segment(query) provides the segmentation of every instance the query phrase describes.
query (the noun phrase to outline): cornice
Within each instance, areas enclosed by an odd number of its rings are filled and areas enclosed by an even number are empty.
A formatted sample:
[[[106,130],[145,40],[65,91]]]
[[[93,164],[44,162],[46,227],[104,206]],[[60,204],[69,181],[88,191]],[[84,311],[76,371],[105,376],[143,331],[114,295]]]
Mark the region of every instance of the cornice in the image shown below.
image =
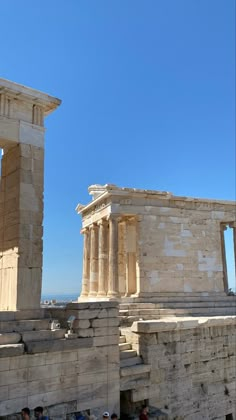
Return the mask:
[[[44,114],[47,115],[54,111],[61,103],[61,100],[42,92],[8,80],[6,79],[0,78],[0,94],[4,94],[8,97],[14,99],[19,99],[26,102],[37,105],[43,108]]]

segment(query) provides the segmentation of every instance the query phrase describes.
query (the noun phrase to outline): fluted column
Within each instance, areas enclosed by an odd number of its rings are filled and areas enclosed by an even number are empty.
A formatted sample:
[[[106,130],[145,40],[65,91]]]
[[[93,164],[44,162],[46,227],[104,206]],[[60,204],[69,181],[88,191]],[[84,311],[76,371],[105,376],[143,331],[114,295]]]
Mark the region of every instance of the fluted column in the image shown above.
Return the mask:
[[[236,275],[236,221],[233,221],[235,222],[231,222],[229,225],[231,229],[232,227],[233,231],[233,235],[234,251],[234,256],[235,272],[235,277]]]
[[[116,216],[111,215],[109,218],[109,285],[108,296],[113,297],[117,297],[118,295],[118,221]]]
[[[102,220],[98,222],[99,229],[98,238],[99,238],[98,243],[98,295],[101,296],[105,296],[107,291],[107,287],[108,267],[108,221],[103,219]]]
[[[90,267],[90,232],[88,228],[85,228],[81,230],[81,232],[84,236],[83,255],[83,267],[82,286],[81,297],[85,297],[88,296],[89,292],[89,287]]]
[[[227,268],[226,257],[225,244],[224,231],[227,230],[227,226],[225,224],[221,224],[221,244],[222,256],[223,274],[223,280],[224,290],[227,294],[228,290],[228,279]]]
[[[118,223],[118,271],[119,291],[120,295],[122,296],[126,295],[126,249],[125,245],[126,237],[126,224],[124,220],[122,219],[120,223]]]
[[[136,222],[134,218],[133,218],[126,220],[126,295],[129,296],[132,294],[136,293],[136,262],[137,256],[136,247]]]
[[[98,287],[98,226],[94,224],[90,226],[90,283],[89,296],[95,296],[97,295]]]

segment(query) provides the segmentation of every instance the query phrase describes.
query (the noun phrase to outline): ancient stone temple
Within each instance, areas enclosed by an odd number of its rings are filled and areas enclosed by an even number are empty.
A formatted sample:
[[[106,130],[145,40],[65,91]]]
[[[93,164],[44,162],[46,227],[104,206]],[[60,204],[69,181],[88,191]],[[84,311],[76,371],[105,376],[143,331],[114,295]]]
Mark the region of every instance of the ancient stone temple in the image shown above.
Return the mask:
[[[150,406],[150,419],[169,420],[231,420],[236,418],[236,295],[229,295],[224,238],[224,230],[228,228],[233,230],[235,247],[235,202],[179,197],[167,192],[121,188],[114,185],[94,185],[88,188],[93,200],[85,206],[78,205],[77,210],[82,217],[82,231],[84,238],[82,293],[78,301],[60,306],[40,306],[42,274],[42,255],[44,118],[60,105],[60,100],[30,88],[0,79],[0,145],[2,149],[0,197],[0,420],[20,420],[22,407],[29,407],[32,415],[35,406],[42,406],[51,420],[74,420],[83,417],[87,419],[99,419],[104,411],[115,412],[123,419],[137,419],[142,403]]]
[[[87,206],[78,205],[77,210],[82,216],[82,221],[84,240],[83,274],[81,299],[86,298],[97,299],[105,297],[123,299],[129,297],[136,301],[152,301],[163,295],[182,296],[201,295],[224,296],[228,289],[228,284],[224,240],[224,231],[227,226],[232,227],[234,234],[234,246],[236,250],[236,241],[235,202],[176,196],[168,192],[120,188],[114,185],[94,185],[88,188],[93,200]]]

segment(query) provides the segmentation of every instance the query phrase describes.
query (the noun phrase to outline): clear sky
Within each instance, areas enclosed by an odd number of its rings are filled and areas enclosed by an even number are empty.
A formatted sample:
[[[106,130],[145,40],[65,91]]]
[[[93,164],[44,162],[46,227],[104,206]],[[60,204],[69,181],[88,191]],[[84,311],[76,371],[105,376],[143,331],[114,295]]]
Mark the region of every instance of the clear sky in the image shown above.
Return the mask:
[[[235,199],[235,57],[234,48],[235,4],[234,0],[41,0],[37,2],[30,0],[0,0],[1,31],[0,72],[2,77],[39,89],[62,99],[62,106],[46,120],[45,197],[43,291],[49,293],[77,293],[80,289],[82,255],[81,220],[74,210],[78,202],[87,203],[90,199],[86,188],[93,183],[113,183],[122,186],[150,189],[168,190],[177,195],[229,199]]]

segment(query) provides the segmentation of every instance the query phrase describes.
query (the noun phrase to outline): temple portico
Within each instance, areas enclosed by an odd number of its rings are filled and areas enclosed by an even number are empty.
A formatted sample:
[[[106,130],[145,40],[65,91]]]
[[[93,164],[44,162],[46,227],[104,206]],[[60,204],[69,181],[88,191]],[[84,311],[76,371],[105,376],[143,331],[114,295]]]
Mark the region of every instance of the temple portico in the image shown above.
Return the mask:
[[[129,296],[136,292],[136,243],[137,239],[135,223],[135,218],[130,216],[121,216],[118,214],[110,214],[85,227],[81,231],[84,237],[82,290],[80,299],[107,298],[119,298],[123,296]]]

